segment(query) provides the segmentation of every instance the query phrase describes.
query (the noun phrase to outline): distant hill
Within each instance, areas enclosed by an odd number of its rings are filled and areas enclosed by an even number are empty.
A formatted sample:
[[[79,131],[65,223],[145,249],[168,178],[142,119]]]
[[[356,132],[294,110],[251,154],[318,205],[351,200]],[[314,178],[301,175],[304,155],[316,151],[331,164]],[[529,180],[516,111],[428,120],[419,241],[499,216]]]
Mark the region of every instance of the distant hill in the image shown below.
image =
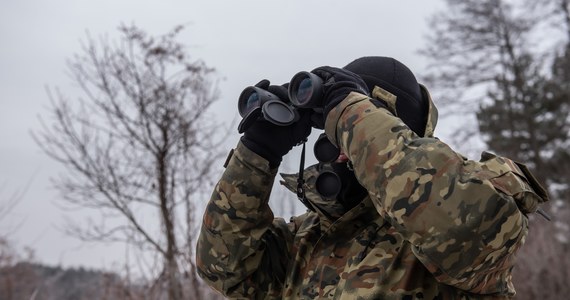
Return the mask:
[[[5,267],[0,269],[0,300],[80,300],[105,299],[109,300],[120,299],[143,299],[138,297],[141,292],[139,287],[127,286],[121,278],[117,274],[88,270],[82,268],[76,269],[65,269],[58,267],[50,267],[38,264],[23,262],[10,267]]]
[[[35,263],[21,262],[9,267],[0,267],[0,300],[125,300],[139,300],[143,299],[156,300],[166,299],[164,291],[155,285],[151,293],[146,285],[129,284],[117,274],[81,268],[64,269],[60,267],[51,267]],[[205,286],[201,286],[200,291],[201,298],[210,300],[223,299],[220,295],[216,294]],[[196,295],[192,291],[186,290],[188,296]]]

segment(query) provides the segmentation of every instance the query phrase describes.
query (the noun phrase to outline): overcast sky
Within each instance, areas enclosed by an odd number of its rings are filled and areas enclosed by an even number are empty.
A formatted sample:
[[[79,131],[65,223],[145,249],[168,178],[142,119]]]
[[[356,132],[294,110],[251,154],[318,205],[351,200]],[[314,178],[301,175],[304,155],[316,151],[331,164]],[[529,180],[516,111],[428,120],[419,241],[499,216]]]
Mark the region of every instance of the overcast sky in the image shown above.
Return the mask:
[[[45,91],[45,86],[58,87],[72,99],[76,90],[65,73],[65,59],[80,51],[80,42],[88,31],[94,36],[106,34],[112,38],[117,36],[117,27],[122,23],[133,23],[152,34],[163,34],[179,24],[188,24],[180,36],[180,41],[190,46],[188,50],[195,59],[202,59],[210,66],[216,68],[221,81],[222,98],[214,107],[219,118],[231,119],[237,116],[236,105],[237,97],[243,88],[265,78],[277,83],[285,83],[298,71],[309,70],[322,65],[342,66],[356,58],[367,55],[393,56],[419,74],[426,65],[417,53],[424,43],[423,35],[427,32],[426,17],[442,7],[441,0],[424,1],[350,0],[317,1],[305,0],[209,0],[205,1],[183,0],[49,0],[0,0],[0,162],[0,202],[30,184],[21,202],[7,219],[0,222],[0,232],[15,231],[9,236],[19,247],[28,246],[36,250],[37,260],[52,265],[98,267],[111,267],[125,256],[123,251],[113,246],[86,245],[66,236],[59,230],[64,224],[64,218],[82,216],[80,212],[63,211],[57,204],[58,194],[50,187],[49,180],[63,170],[38,149],[29,133],[39,127],[38,116],[47,114],[48,98]],[[228,142],[228,149],[238,141],[237,131]]]

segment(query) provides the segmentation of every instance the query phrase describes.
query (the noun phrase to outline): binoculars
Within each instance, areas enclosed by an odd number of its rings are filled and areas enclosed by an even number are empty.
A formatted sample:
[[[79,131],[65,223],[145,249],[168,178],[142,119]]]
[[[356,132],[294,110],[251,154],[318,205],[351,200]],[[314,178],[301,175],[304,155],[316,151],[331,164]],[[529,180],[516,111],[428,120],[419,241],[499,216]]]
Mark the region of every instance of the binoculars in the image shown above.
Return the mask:
[[[268,91],[254,86],[250,86],[244,89],[240,95],[238,101],[238,110],[242,119],[238,128],[239,133],[244,132],[254,121],[260,117],[270,122],[279,126],[287,126],[297,121],[299,117],[296,109],[310,109],[319,110],[322,105],[323,85],[322,79],[316,75],[309,72],[298,72],[289,83],[288,94],[291,103],[286,102],[282,99]]]
[[[322,110],[323,98],[323,83],[322,79],[313,73],[302,71],[293,76],[288,87],[288,95],[291,103],[285,101],[269,91],[254,86],[250,86],[244,89],[240,95],[238,101],[238,110],[242,119],[238,127],[238,131],[242,133],[254,122],[258,119],[262,118],[278,126],[286,126],[298,121],[299,117],[297,109],[312,109],[319,114]],[[322,171],[317,178],[315,183],[316,191],[324,198],[331,199],[336,197],[340,193],[342,185],[342,178],[334,172],[330,171]],[[313,147],[315,158],[322,163],[332,163],[338,158],[340,151],[337,147],[330,142],[324,133],[319,136]]]

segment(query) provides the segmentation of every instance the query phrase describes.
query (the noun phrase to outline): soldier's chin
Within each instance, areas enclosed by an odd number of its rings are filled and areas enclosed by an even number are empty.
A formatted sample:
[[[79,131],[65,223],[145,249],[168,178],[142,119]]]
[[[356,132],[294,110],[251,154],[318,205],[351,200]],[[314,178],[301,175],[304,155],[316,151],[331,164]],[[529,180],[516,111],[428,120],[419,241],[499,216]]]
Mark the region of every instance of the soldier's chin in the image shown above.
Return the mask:
[[[344,163],[350,160],[348,158],[345,153],[340,153],[338,157],[335,162],[336,163]]]

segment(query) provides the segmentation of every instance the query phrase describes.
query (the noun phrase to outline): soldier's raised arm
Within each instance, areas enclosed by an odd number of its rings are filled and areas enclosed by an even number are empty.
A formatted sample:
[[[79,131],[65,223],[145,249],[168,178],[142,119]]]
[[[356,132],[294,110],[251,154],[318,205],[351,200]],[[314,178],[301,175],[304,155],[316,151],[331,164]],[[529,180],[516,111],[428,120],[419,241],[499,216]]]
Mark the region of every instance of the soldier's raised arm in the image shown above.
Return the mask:
[[[293,237],[296,230],[294,222],[287,224],[280,218],[275,219],[268,203],[272,185],[282,158],[290,149],[308,136],[311,130],[307,116],[303,116],[296,122],[288,126],[278,126],[260,118],[258,113],[251,122],[239,128],[245,132],[235,150],[230,155],[225,171],[216,186],[205,211],[197,247],[196,258],[199,275],[212,287],[226,296],[234,298],[260,299],[270,297],[279,297],[285,277],[286,266],[289,262]],[[268,81],[264,80],[255,87],[270,91],[281,98],[288,97],[285,88],[280,86],[270,86]]]
[[[414,253],[438,281],[472,293],[485,294],[502,293],[513,287],[501,286],[510,283],[510,273],[514,263],[514,254],[523,243],[527,234],[528,222],[525,214],[536,210],[538,203],[548,200],[546,194],[525,167],[514,163],[508,159],[486,155],[481,162],[467,160],[444,143],[432,136],[432,129],[437,115],[434,108],[430,107],[427,124],[421,138],[396,116],[396,97],[380,87],[370,87],[372,98],[360,92],[367,89],[359,77],[349,71],[328,67],[322,67],[312,71],[324,80],[324,114],[326,118],[325,130],[330,140],[344,152],[351,162],[359,182],[367,189],[378,212],[395,227],[412,246]],[[422,94],[430,100],[426,89],[422,87]]]

